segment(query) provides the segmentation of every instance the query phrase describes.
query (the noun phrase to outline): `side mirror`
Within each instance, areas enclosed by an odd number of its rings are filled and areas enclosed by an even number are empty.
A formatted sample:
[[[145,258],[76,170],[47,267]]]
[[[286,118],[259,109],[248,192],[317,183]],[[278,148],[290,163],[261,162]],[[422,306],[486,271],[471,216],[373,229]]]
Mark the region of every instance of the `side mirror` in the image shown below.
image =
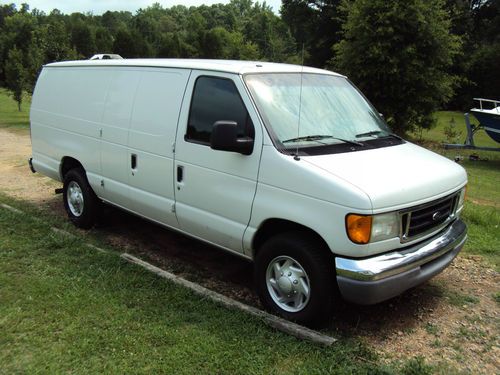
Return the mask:
[[[215,150],[237,152],[246,155],[250,155],[253,150],[254,140],[249,137],[237,138],[237,123],[233,121],[216,121],[213,126],[210,142],[210,147]]]

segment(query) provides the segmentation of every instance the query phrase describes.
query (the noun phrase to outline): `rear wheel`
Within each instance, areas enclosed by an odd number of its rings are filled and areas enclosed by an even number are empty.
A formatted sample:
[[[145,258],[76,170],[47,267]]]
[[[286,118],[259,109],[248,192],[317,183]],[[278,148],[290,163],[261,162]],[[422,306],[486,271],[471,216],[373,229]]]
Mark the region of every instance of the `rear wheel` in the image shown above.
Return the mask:
[[[89,184],[83,169],[79,168],[70,170],[64,177],[63,194],[63,202],[69,218],[75,226],[85,229],[91,228],[95,223],[99,216],[101,208],[101,203]]]
[[[331,316],[335,289],[334,284],[334,265],[323,243],[307,233],[293,233],[280,234],[268,240],[258,252],[255,263],[255,278],[260,299],[266,309],[287,319],[311,326],[322,326]]]

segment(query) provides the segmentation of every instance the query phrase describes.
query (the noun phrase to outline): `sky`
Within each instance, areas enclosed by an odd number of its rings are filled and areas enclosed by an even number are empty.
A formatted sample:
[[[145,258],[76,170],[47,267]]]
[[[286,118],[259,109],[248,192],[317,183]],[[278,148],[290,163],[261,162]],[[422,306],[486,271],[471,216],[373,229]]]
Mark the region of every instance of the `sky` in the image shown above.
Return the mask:
[[[31,9],[36,8],[48,13],[55,8],[59,9],[63,13],[69,14],[75,12],[91,12],[96,15],[101,14],[108,10],[119,11],[124,10],[134,12],[140,8],[145,8],[156,2],[160,3],[164,7],[170,7],[174,5],[196,6],[204,4],[209,5],[220,3],[229,3],[229,0],[151,0],[24,0],[20,1],[14,0],[0,0],[0,4],[6,4],[15,3],[19,10],[21,3],[28,3]],[[267,0],[266,4],[272,7],[275,13],[278,14],[281,4],[281,0]],[[258,0],[261,4],[264,1]]]

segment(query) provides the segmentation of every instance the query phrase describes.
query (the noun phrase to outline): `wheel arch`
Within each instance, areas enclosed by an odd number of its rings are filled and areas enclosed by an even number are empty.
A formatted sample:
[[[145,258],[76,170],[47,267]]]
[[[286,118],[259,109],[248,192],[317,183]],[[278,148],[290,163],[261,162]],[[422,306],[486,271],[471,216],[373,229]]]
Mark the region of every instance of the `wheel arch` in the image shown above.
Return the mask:
[[[262,246],[267,240],[276,235],[287,232],[301,232],[310,237],[322,243],[322,247],[329,256],[332,262],[334,261],[334,255],[327,243],[317,232],[310,228],[301,224],[289,220],[277,218],[271,218],[264,221],[259,227],[252,240],[252,245],[253,259],[254,259]]]
[[[86,170],[85,169],[81,163],[76,159],[72,157],[68,156],[64,156],[61,160],[59,174],[60,172],[61,181],[64,181],[65,176],[71,169],[80,168],[84,170]]]

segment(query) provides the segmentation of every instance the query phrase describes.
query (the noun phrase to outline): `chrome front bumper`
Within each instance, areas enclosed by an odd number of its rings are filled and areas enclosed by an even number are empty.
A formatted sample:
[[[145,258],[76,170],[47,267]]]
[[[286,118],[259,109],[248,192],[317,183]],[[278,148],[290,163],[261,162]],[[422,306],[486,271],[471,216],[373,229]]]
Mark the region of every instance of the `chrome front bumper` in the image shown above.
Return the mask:
[[[387,253],[381,255],[363,259],[336,258],[336,271],[338,286],[343,297],[347,300],[364,305],[377,303],[393,297],[412,287],[418,285],[439,273],[449,265],[464,245],[467,237],[467,227],[461,220],[457,220],[435,236],[416,245],[400,250]]]

